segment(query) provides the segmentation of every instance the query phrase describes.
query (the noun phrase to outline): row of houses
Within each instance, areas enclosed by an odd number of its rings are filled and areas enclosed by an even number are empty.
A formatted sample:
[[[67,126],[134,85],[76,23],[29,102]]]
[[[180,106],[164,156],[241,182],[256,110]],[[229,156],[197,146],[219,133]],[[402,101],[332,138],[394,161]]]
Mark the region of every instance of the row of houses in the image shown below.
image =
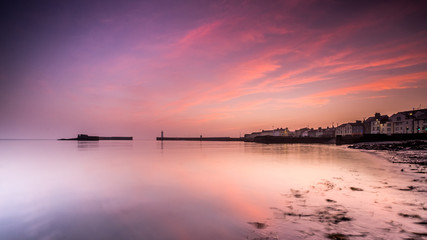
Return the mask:
[[[427,133],[427,109],[421,109],[415,110],[405,111],[396,113],[390,116],[377,113],[373,116],[368,118],[362,122],[363,121],[358,121],[339,125],[336,129],[335,136],[350,136],[348,135],[355,136],[366,134],[384,134],[388,135],[397,134],[412,134]]]
[[[279,128],[271,130],[263,130],[259,132],[254,132],[249,134],[245,134],[245,140],[251,141],[258,136],[276,136],[299,137],[324,137],[347,136],[360,136],[364,134],[385,134],[389,135],[394,134],[404,134],[427,133],[427,109],[414,110],[410,111],[399,112],[390,116],[377,113],[363,121],[359,120],[354,122],[345,123],[335,127],[334,126],[325,128],[302,128],[291,132],[288,128]]]
[[[304,128],[296,130],[295,129],[294,136],[297,137],[333,137],[335,133],[335,128],[332,126],[331,128],[327,127],[328,128],[322,128],[320,127],[316,129],[310,128]]]
[[[263,130],[259,132],[254,132],[250,134],[245,134],[244,136],[245,140],[253,140],[255,137],[260,136],[293,136],[293,133],[287,128],[276,128],[278,129],[268,130]]]
[[[245,134],[244,138],[249,141],[254,140],[255,137],[260,136],[275,136],[296,137],[334,137],[335,135],[335,128],[333,127],[321,128],[319,127],[318,129],[310,128],[304,128],[293,131],[291,131],[287,128],[279,128],[271,130],[263,130],[259,132],[254,132],[249,134]]]

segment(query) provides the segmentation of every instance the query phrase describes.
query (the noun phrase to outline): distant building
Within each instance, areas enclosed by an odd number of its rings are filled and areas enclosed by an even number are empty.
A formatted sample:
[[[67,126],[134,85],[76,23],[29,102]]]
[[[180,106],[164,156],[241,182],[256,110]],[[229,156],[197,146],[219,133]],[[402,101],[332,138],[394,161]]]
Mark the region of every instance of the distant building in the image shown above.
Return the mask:
[[[392,134],[391,122],[389,121],[389,117],[386,115],[382,115],[379,113],[375,113],[374,117],[370,117],[364,121],[363,126],[364,124],[364,134],[388,134],[388,135]]]
[[[262,130],[262,133],[261,131],[260,136],[273,136],[274,135],[274,131],[272,130]]]
[[[278,129],[274,129],[273,132],[273,136],[290,136],[291,134],[291,132],[287,129],[289,128],[276,128]]]
[[[392,133],[392,122],[388,120],[386,121],[385,122],[380,124],[380,133],[383,134],[391,135]]]
[[[318,130],[316,129],[312,129],[314,128],[310,129],[307,133],[307,136],[310,137],[316,137]]]
[[[315,137],[323,137],[323,134],[325,129],[323,129],[320,127],[316,130]]]
[[[346,123],[341,125],[336,128],[335,132],[335,136],[362,136],[363,134],[364,125],[363,124],[361,121],[357,121],[354,123]]]
[[[253,132],[249,134],[245,134],[244,136],[245,140],[249,141],[253,141],[257,136],[292,136],[292,132],[287,128],[276,128],[278,129],[268,130],[263,130],[260,132]]]
[[[334,137],[335,135],[335,128],[331,128],[327,127],[328,128],[323,128],[319,127],[318,129],[309,131],[309,136],[316,137]]]
[[[302,129],[295,130],[295,137],[307,137],[308,135],[308,131],[312,130],[309,128],[300,128]]]
[[[415,133],[427,133],[427,114],[424,114],[416,118],[414,124],[415,122],[415,129],[416,129]]]
[[[326,129],[323,129],[322,136],[325,137],[334,137],[335,135],[336,128],[332,127],[332,128],[327,127]]]
[[[253,132],[249,134],[245,134],[244,137],[246,141],[253,141],[255,137],[260,136],[261,136],[261,132]]]
[[[419,109],[421,110],[416,110],[400,112],[393,114],[390,118],[391,126],[393,134],[403,134],[422,133],[426,133],[427,129],[427,120],[426,122],[427,114],[427,109]]]

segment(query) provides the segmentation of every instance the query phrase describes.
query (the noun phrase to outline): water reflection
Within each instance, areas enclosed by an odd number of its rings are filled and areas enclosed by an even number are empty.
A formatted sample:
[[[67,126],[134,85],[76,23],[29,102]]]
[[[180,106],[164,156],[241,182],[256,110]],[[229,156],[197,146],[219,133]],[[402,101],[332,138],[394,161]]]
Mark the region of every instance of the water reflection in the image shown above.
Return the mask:
[[[104,148],[108,148],[125,149],[130,149],[134,146],[132,141],[124,141],[116,140],[118,141],[112,140],[108,140],[106,141],[75,141],[79,150],[93,150],[98,149],[101,145],[103,149]]]
[[[330,145],[266,145],[236,142],[157,142],[153,141],[113,142],[17,142],[2,142],[0,149],[3,155],[0,162],[0,239],[247,239],[266,238],[293,239],[298,238],[319,239],[334,233],[371,238],[409,238],[426,231],[422,224],[415,223],[425,221],[425,192],[403,191],[409,184],[414,186],[413,176],[408,173],[401,173],[398,167],[369,154]],[[415,184],[425,185],[422,181]]]
[[[86,150],[90,149],[99,148],[99,141],[76,141],[78,149],[81,150]]]

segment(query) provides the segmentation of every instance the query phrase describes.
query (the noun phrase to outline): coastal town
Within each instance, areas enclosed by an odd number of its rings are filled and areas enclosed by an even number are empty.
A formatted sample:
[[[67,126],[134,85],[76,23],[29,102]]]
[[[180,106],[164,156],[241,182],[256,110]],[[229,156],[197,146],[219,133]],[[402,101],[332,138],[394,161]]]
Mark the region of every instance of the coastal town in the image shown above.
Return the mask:
[[[416,109],[394,113],[390,116],[376,113],[372,116],[362,120],[356,120],[353,122],[344,123],[337,126],[332,126],[324,128],[310,128],[306,127],[292,131],[287,128],[279,128],[271,130],[264,130],[244,135],[244,141],[253,141],[258,137],[282,137],[305,138],[335,138],[339,136],[346,137],[359,137],[369,135],[385,135],[389,136],[393,135],[412,134],[423,134],[427,133],[427,108],[424,109]]]

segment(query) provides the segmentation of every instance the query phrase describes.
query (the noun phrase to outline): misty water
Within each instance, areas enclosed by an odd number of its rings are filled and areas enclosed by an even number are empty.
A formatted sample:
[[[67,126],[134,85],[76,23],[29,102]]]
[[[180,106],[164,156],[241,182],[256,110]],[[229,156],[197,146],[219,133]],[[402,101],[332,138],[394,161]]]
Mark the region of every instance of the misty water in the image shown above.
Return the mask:
[[[400,169],[409,167],[391,163],[376,154],[349,149],[344,146],[291,144],[287,145],[268,145],[239,142],[194,142],[118,141],[84,142],[45,140],[1,140],[0,145],[0,239],[220,239],[318,239],[338,237],[353,239],[396,239],[409,238],[420,239],[426,236],[426,192],[420,190],[426,187],[425,175]]]

